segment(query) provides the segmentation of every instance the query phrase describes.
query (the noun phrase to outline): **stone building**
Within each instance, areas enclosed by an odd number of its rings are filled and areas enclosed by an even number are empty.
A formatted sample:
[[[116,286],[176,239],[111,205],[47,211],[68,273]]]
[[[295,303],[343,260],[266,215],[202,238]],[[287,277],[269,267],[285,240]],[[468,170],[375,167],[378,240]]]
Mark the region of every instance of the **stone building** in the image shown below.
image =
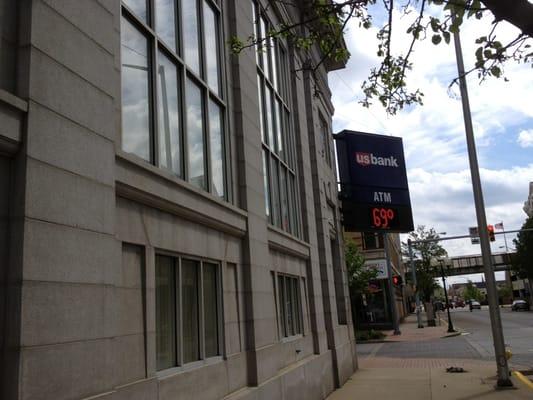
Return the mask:
[[[401,284],[393,285],[394,289],[396,310],[397,316],[401,320],[406,317],[409,311],[406,304],[407,296],[405,282],[405,266],[402,259],[400,236],[397,232],[385,234],[376,232],[346,232],[345,235],[348,240],[352,240],[356,245],[365,259],[365,265],[378,271],[376,279],[369,283],[369,293],[357,299],[353,299],[352,309],[357,327],[363,329],[393,329],[393,313],[391,305],[391,297],[388,282],[385,247],[386,245],[390,259],[393,276],[401,277]]]
[[[309,57],[321,58],[316,48],[302,53],[281,39],[271,40],[263,51],[247,50],[238,57],[227,51],[230,37],[261,36],[278,23],[295,19],[299,10],[261,0],[82,0],[0,0],[0,275],[1,399],[30,399],[321,399],[348,379],[357,367],[345,271],[332,150],[331,121],[333,111],[326,73],[344,66],[327,59],[314,74],[302,68]]]

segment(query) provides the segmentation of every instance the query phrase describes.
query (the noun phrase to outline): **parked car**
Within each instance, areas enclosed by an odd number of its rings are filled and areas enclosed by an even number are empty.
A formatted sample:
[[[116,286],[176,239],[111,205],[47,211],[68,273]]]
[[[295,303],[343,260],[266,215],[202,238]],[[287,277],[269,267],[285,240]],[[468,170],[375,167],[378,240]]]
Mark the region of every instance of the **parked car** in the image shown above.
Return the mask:
[[[470,311],[474,310],[472,309],[477,309],[481,310],[481,305],[478,301],[472,300],[470,302]]]
[[[530,310],[530,306],[528,302],[524,300],[514,300],[511,307],[512,311],[522,311],[520,310],[528,311]]]
[[[457,300],[455,303],[455,307],[457,308],[461,307],[459,308],[464,308],[465,306],[465,302],[462,300]]]

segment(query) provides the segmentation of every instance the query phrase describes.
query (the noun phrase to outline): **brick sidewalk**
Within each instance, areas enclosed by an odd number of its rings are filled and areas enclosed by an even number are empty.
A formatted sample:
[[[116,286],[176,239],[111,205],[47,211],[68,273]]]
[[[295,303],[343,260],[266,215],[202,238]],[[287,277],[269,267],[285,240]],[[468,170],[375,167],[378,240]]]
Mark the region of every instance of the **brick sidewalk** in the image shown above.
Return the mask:
[[[386,335],[385,341],[404,342],[414,342],[431,340],[447,336],[449,335],[447,331],[448,326],[445,320],[438,318],[437,321],[437,326],[433,327],[427,327],[425,316],[425,313],[422,313],[422,322],[425,328],[418,328],[416,313],[408,315],[400,326],[401,335],[394,335],[394,331],[383,331]]]

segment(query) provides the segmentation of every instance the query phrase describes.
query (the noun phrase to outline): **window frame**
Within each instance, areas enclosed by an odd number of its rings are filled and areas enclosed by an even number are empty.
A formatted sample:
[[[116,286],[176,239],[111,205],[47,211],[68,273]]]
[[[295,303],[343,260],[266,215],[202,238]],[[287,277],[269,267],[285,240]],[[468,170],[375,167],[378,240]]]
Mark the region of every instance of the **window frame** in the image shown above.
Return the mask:
[[[149,118],[149,161],[135,154],[122,150],[124,141],[123,120],[124,114],[121,115],[121,128],[118,142],[122,151],[171,175],[224,201],[233,202],[230,173],[231,166],[230,157],[229,124],[226,79],[226,53],[224,45],[225,40],[223,9],[217,0],[196,0],[198,24],[200,71],[198,75],[187,63],[184,57],[182,13],[182,5],[180,1],[174,1],[175,15],[175,33],[176,49],[174,49],[158,35],[155,0],[146,0],[147,14],[146,22],[126,5],[126,0],[121,0],[121,18],[132,24],[137,31],[147,39],[148,50]],[[175,66],[178,84],[180,175],[162,164],[160,159],[159,107],[158,72],[160,65],[160,52]],[[187,115],[186,88],[188,80],[199,89],[201,98],[204,182],[204,187],[200,187],[191,181],[189,163]],[[208,82],[206,59],[204,8],[209,6],[215,15],[215,30],[217,34],[216,42],[218,69],[218,93]],[[222,178],[223,192],[220,196],[214,194],[213,169],[214,160],[212,159],[210,118],[209,107],[210,101],[219,107],[222,168]]]
[[[282,341],[304,336],[305,334],[302,293],[302,278],[298,276],[272,271],[274,296],[275,299],[278,334]],[[288,307],[292,315],[292,319],[289,323]],[[296,293],[293,292],[295,287]]]
[[[162,250],[157,250],[155,254],[155,277],[157,282],[157,261],[158,257],[164,257],[172,260],[172,264],[174,279],[175,322],[174,353],[175,365],[170,366],[162,369],[157,369],[157,340],[156,342],[155,357],[156,373],[164,375],[173,373],[175,371],[185,370],[208,364],[214,361],[222,359],[225,354],[223,303],[223,287],[222,283],[223,275],[222,269],[223,265],[220,261],[204,258],[186,255],[180,255]],[[183,305],[184,301],[183,294],[183,260],[193,261],[198,264],[198,272],[196,276],[197,299],[198,311],[198,336],[199,350],[198,359],[187,362],[184,361],[183,340]],[[205,308],[204,299],[204,264],[210,264],[216,266],[216,322],[217,333],[216,337],[218,350],[216,355],[210,356],[206,356]],[[156,318],[155,325],[155,334],[157,339],[158,322]],[[155,290],[157,299],[157,284]],[[157,310],[155,313],[157,317]]]
[[[256,70],[258,97],[260,112],[260,130],[262,134],[262,157],[266,158],[268,168],[263,173],[267,175],[268,191],[265,195],[266,208],[265,213],[270,224],[298,238],[303,238],[303,233],[297,164],[295,131],[293,123],[293,113],[291,109],[292,99],[289,78],[288,63],[289,51],[280,38],[273,38],[266,46],[266,50],[261,49],[266,45],[260,44],[256,46]],[[266,12],[257,1],[251,0],[254,34],[261,39],[263,33],[268,31],[272,23]],[[284,188],[287,220],[285,223],[284,218],[281,176],[285,170],[285,183]],[[268,115],[267,101],[270,100],[270,115]],[[272,129],[272,138],[269,136]]]

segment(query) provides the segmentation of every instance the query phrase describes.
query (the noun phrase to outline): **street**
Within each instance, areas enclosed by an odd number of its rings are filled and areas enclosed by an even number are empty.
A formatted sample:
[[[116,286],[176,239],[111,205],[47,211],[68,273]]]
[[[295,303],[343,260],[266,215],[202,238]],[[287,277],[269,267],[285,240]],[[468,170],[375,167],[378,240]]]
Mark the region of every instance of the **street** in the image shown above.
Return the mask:
[[[513,355],[510,361],[510,365],[524,366],[533,369],[533,312],[512,312],[510,308],[500,308],[500,312],[506,345],[511,348]],[[484,305],[481,310],[474,310],[470,313],[468,308],[460,309],[455,309],[451,311],[451,316],[454,327],[470,334],[462,336],[477,352],[482,359],[493,359],[494,353],[488,307]]]

